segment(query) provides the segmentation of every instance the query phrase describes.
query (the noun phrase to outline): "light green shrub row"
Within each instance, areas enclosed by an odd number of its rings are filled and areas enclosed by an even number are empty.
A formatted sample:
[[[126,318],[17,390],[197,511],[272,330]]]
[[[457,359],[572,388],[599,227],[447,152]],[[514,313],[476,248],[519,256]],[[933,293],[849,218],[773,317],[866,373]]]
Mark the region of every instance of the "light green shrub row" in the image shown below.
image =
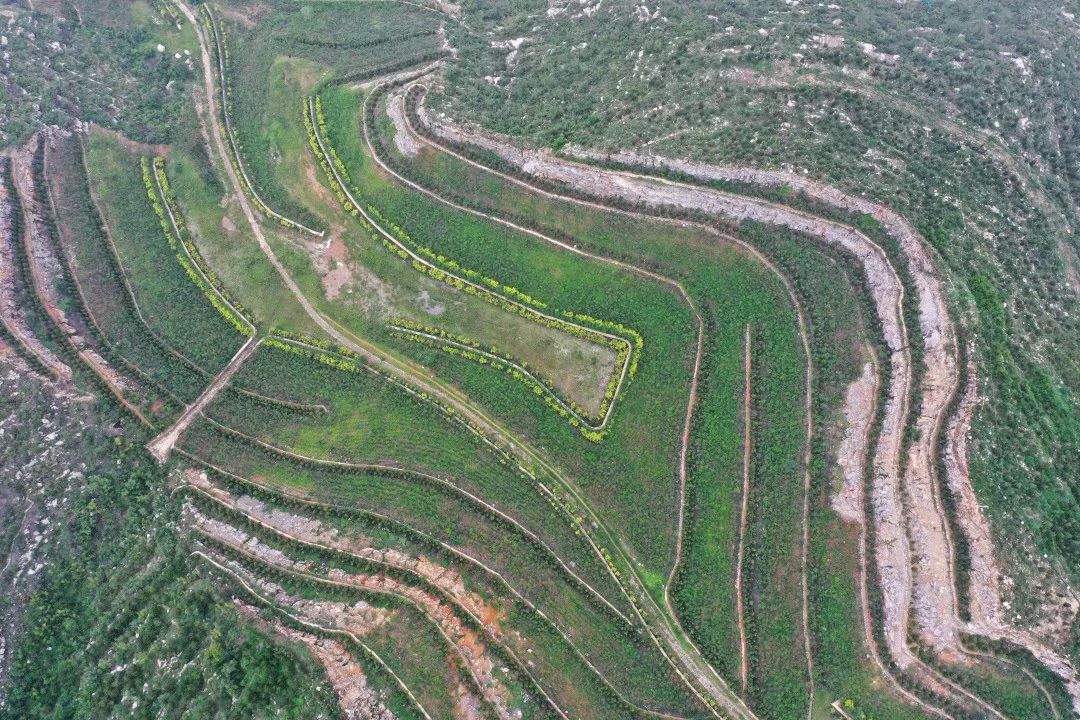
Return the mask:
[[[315,97],[313,118],[310,100],[305,101],[303,111],[310,146],[315,154],[333,191],[344,208],[377,241],[404,260],[410,261],[414,269],[450,286],[480,298],[507,311],[556,330],[612,348],[617,352],[616,367],[626,367],[629,358],[628,372],[613,372],[605,391],[599,415],[603,419],[618,394],[621,382],[635,376],[644,342],[640,334],[621,324],[567,311],[560,311],[564,317],[604,328],[614,334],[622,334],[630,337],[611,337],[596,330],[541,314],[528,305],[547,307],[515,288],[469,270],[417,243],[399,227],[383,217],[376,208],[369,205],[366,210],[390,228],[398,239],[398,244],[379,233],[361,215],[338,180],[338,176],[351,185],[350,177],[344,164],[325,140],[327,126],[322,111],[321,98]],[[432,264],[426,264],[412,255],[406,245],[414,252],[446,267],[455,269],[471,279],[466,281]],[[582,434],[594,442],[602,439],[603,433],[581,426]],[[514,302],[494,291],[501,290],[519,301]],[[589,417],[589,413],[575,407],[581,417]],[[358,188],[350,187],[351,191],[359,195]],[[484,283],[490,290],[473,283]],[[574,413],[566,413],[567,418],[572,418]],[[316,124],[321,134],[316,135]],[[545,396],[549,403],[554,402]]]
[[[444,351],[449,354],[482,365],[500,369],[518,382],[524,385],[544,400],[545,404],[566,420],[572,426],[579,429],[583,436],[594,442],[601,441],[606,433],[594,424],[603,420],[611,401],[607,396],[602,402],[598,416],[588,412],[571,400],[561,397],[549,383],[535,375],[526,362],[518,360],[495,347],[483,348],[476,342],[468,338],[449,333],[439,328],[424,325],[401,318],[391,320],[389,326],[399,332],[392,333],[395,337]],[[434,335],[446,342],[441,342],[425,335]]]
[[[140,161],[145,189],[166,239],[181,266],[192,281],[220,314],[240,333],[249,337],[254,334],[254,329],[234,313],[211,286],[207,284],[188,258],[172,230],[170,221],[165,210],[160,202],[151,173],[150,163],[146,157],[141,157]]]

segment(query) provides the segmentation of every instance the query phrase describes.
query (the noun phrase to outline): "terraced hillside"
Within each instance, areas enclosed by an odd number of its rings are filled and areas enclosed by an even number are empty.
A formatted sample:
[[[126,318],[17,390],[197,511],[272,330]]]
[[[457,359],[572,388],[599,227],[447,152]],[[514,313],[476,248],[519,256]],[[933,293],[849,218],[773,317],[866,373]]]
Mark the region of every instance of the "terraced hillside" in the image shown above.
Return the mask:
[[[544,107],[540,127],[511,116],[570,54],[649,35],[669,23],[688,57],[717,45],[712,34],[682,38],[697,11],[586,3],[312,2],[170,2],[130,10],[149,38],[167,35],[187,64],[182,111],[166,136],[88,122],[43,128],[3,153],[0,195],[0,360],[75,416],[98,413],[78,430],[88,481],[64,489],[76,510],[49,515],[39,569],[28,529],[46,498],[29,501],[0,577],[11,611],[0,654],[0,718],[89,716],[433,718],[740,718],[1064,718],[1080,713],[1070,520],[1048,512],[1004,549],[1009,519],[996,498],[1016,481],[995,476],[1018,435],[1001,418],[1041,417],[1031,458],[1009,468],[1038,466],[1045,500],[1069,511],[1067,467],[1076,448],[1074,382],[1062,369],[1076,360],[1075,292],[1065,272],[1011,307],[958,226],[926,221],[924,198],[899,203],[882,174],[856,193],[847,174],[791,171],[777,147],[741,158],[704,151],[698,128],[648,135],[632,114],[611,118],[585,101]],[[1009,147],[994,145],[991,166],[1027,181],[1008,202],[1069,222]],[[1061,339],[1039,371],[1010,328],[1023,304]],[[928,147],[961,164],[975,131],[929,119]],[[82,27],[116,15],[76,2],[43,11]],[[765,71],[724,69],[767,96],[781,86]],[[840,80],[792,72],[782,82],[817,91]],[[762,126],[772,95],[743,108]],[[874,95],[874,101],[906,113],[905,99]],[[618,64],[585,76],[603,88]],[[14,519],[17,506],[0,492],[0,511]],[[1055,287],[1059,309],[1036,310]],[[877,93],[870,77],[858,76],[859,93]],[[664,39],[646,57],[669,60]],[[1038,564],[1022,554],[1052,544]],[[633,73],[648,71],[643,44]]]

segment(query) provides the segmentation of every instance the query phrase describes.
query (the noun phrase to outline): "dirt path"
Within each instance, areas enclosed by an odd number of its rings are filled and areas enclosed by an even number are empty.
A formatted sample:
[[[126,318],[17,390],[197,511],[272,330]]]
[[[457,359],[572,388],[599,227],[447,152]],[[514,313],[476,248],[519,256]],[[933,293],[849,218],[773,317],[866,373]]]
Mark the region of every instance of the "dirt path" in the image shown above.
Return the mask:
[[[745,325],[744,345],[744,393],[742,413],[743,427],[743,451],[741,499],[736,560],[736,569],[735,586],[737,621],[740,645],[740,680],[743,695],[747,692],[749,679],[749,669],[747,651],[747,639],[744,620],[744,609],[742,583],[746,527],[749,508],[749,498],[752,448],[751,381],[751,345],[750,324]]]
[[[243,179],[244,186],[260,209],[282,223],[320,238],[324,236],[324,232],[312,229],[271,209],[257,193],[243,166],[229,117],[227,77],[225,66],[224,48],[217,21],[208,2],[204,7],[210,19],[221,81],[220,85],[221,99],[221,116],[224,121],[224,133],[227,137],[235,159],[235,168]],[[182,7],[184,14],[192,24],[200,39],[200,47],[206,52],[202,29],[195,15],[186,8]],[[226,165],[233,166],[228,154],[223,156]],[[204,72],[209,70],[208,58],[204,56]],[[217,123],[219,115],[215,114],[213,122]],[[211,88],[207,86],[207,93],[211,92]]]
[[[337,697],[343,720],[396,720],[396,716],[386,708],[382,701],[378,690],[370,686],[363,668],[344,643],[335,639],[325,639],[311,633],[299,631],[285,625],[278,618],[268,622],[261,617],[257,608],[235,599],[234,604],[243,618],[265,632],[269,632],[285,640],[303,645],[314,658],[322,664],[327,680],[333,688]]]
[[[173,425],[148,443],[147,448],[154,457],[162,464],[166,462],[175,443],[195,419],[214,399],[255,350],[261,341],[252,335],[237,352],[226,367],[219,373],[195,401],[189,406]]]

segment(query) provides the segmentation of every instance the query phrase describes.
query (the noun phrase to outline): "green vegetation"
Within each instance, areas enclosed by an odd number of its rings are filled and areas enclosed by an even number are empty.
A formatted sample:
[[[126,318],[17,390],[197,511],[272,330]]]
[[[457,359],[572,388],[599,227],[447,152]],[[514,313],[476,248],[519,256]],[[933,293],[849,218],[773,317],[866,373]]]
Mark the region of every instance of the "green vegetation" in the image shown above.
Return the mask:
[[[733,578],[742,461],[741,430],[736,409],[741,406],[742,328],[749,319],[760,342],[756,350],[759,374],[755,387],[754,469],[746,571],[751,651],[763,673],[753,681],[758,703],[783,715],[805,704],[803,648],[790,640],[801,635],[800,551],[803,485],[802,456],[805,416],[795,410],[804,396],[803,358],[786,294],[774,279],[755,278],[774,288],[772,296],[746,296],[746,275],[752,262],[729,249],[717,248],[717,240],[701,231],[681,229],[655,221],[630,218],[525,193],[490,175],[485,175],[448,156],[428,150],[415,159],[394,158],[408,176],[466,206],[499,213],[575,245],[629,259],[627,238],[643,238],[638,262],[648,269],[659,267],[683,280],[705,316],[706,338],[700,404],[695,416],[687,499],[689,509],[683,559],[671,594],[682,620],[711,661],[737,684],[739,656],[733,591],[728,583],[716,583],[716,577]],[[730,275],[717,276],[719,270],[734,265]],[[380,146],[389,154],[393,145],[384,140]],[[679,242],[678,250],[664,247],[665,242]]]
[[[152,333],[137,315],[111,250],[101,220],[89,191],[88,178],[82,161],[83,145],[76,137],[48,146],[49,187],[48,192],[56,211],[55,226],[59,255],[64,258],[70,279],[69,298],[77,307],[89,332],[98,339],[105,357],[120,370],[130,371],[129,383],[140,386],[130,397],[147,418],[165,420],[178,411],[176,397],[196,397],[204,382],[202,376],[175,357]]]
[[[598,445],[585,442],[528,389],[509,377],[439,351],[420,351],[413,343],[398,341],[396,346],[439,374],[453,378],[469,396],[478,400],[497,417],[506,418],[527,437],[538,438],[627,535],[627,539],[644,566],[663,573],[673,546],[673,518],[658,502],[675,502],[674,464],[685,407],[694,343],[692,314],[672,289],[601,262],[582,258],[529,237],[441,205],[386,180],[350,128],[360,128],[362,95],[338,88],[321,94],[330,140],[366,199],[389,218],[402,218],[404,230],[439,254],[513,287],[524,288],[551,308],[573,308],[576,316],[586,315],[637,330],[645,338],[634,382],[622,388],[606,438]],[[544,367],[535,356],[523,355],[501,341],[497,347],[521,357],[545,376],[558,377],[560,366]],[[486,341],[469,330],[459,333],[481,342]],[[623,479],[615,485],[608,480],[616,473]]]
[[[1076,18],[1061,9],[1017,13],[1011,0],[991,0],[977,8],[914,2],[889,15],[871,7],[698,7],[670,0],[557,3],[493,0],[462,4],[230,0],[198,6],[200,28],[189,27],[179,3],[47,0],[4,7],[2,78],[14,101],[0,110],[0,145],[22,139],[38,123],[91,119],[71,135],[48,130],[31,150],[31,198],[19,198],[7,159],[1,159],[15,268],[3,305],[73,371],[48,367],[6,332],[1,337],[50,384],[24,397],[5,389],[35,383],[1,371],[0,536],[4,622],[0,717],[330,717],[344,712],[314,657],[284,627],[342,643],[379,701],[399,717],[627,720],[745,716],[780,718],[914,720],[927,714],[893,685],[955,717],[1063,717],[1072,705],[1068,686],[1030,650],[962,632],[959,645],[934,653],[923,640],[924,612],[911,610],[901,630],[920,661],[902,670],[885,645],[885,592],[877,576],[877,460],[864,462],[861,506],[842,508],[846,394],[869,362],[878,373],[867,452],[877,449],[892,366],[860,260],[777,226],[604,198],[537,179],[478,146],[437,147],[399,135],[427,109],[569,155],[618,149],[798,173],[897,210],[927,238],[957,326],[959,364],[972,359],[979,392],[966,466],[996,533],[1016,536],[1001,552],[1008,621],[1054,652],[1075,658],[1079,499],[1064,479],[1080,459],[1074,276],[1068,276],[1080,200],[1075,103]],[[931,370],[914,271],[886,219],[813,201],[793,187],[726,179],[709,182],[670,170],[665,179],[702,184],[850,225],[881,246],[898,274],[913,376],[897,441],[906,468]],[[970,619],[968,587],[979,556],[965,541],[959,505],[944,483],[944,439],[927,439],[948,534],[961,622]],[[211,54],[216,118],[201,95],[202,41]],[[591,154],[591,164],[641,171],[640,160]],[[26,243],[20,201],[43,208]],[[184,424],[146,444],[188,408]]]
[[[300,648],[275,642],[247,627],[190,556],[176,529],[180,509],[167,492],[165,475],[138,445],[118,438],[114,444],[95,428],[109,426],[116,419],[104,414],[92,428],[93,439],[83,446],[90,470],[83,488],[73,499],[52,543],[47,575],[28,601],[24,619],[25,635],[14,651],[1,718],[59,717],[152,718],[161,714],[229,718],[330,718],[338,716],[333,693],[322,678],[321,668]]]
[[[182,268],[177,252],[171,249],[163,230],[155,220],[154,209],[144,185],[139,162],[114,137],[103,132],[95,132],[90,134],[86,158],[95,194],[143,316],[157,334],[205,371],[212,373],[223,368],[242,343],[242,337],[224,321],[209,300]]]
[[[141,0],[120,5],[102,2],[69,2],[35,3],[35,11],[5,4],[4,52],[8,55],[0,70],[0,80],[6,89],[6,100],[0,107],[0,147],[22,142],[41,125],[71,126],[75,120],[90,121],[145,142],[166,142],[174,138],[175,120],[185,101],[185,88],[194,76],[191,53],[198,53],[194,30],[182,19],[162,12]]]
[[[290,70],[304,91],[317,82],[330,78],[361,78],[380,74],[382,68],[432,59],[438,54],[438,16],[394,3],[375,3],[362,10],[363,22],[356,21],[358,7],[350,3],[325,2],[282,6],[251,30],[238,24],[218,23],[226,51],[226,67],[230,117],[243,165],[257,192],[270,208],[311,227],[316,221],[312,209],[291,196],[276,177],[275,168],[289,149],[289,141],[280,137],[284,127],[273,117],[267,127],[262,123],[273,108],[271,68],[281,56],[307,59]],[[243,53],[228,54],[231,47],[243,47]]]
[[[239,372],[236,383],[263,394],[298,402],[322,402],[330,412],[317,418],[234,394],[220,397],[208,410],[208,416],[228,427],[303,456],[332,461],[396,466],[447,479],[522,520],[552,544],[564,559],[572,559],[585,577],[607,589],[604,595],[617,604],[621,602],[598,558],[575,533],[567,520],[554,512],[529,478],[521,473],[507,458],[493,450],[433,404],[411,394],[373,372],[360,368],[353,372],[341,372],[340,365],[356,366],[354,362],[326,357],[340,367],[307,359],[266,342]],[[417,492],[432,491],[431,483],[422,483]]]

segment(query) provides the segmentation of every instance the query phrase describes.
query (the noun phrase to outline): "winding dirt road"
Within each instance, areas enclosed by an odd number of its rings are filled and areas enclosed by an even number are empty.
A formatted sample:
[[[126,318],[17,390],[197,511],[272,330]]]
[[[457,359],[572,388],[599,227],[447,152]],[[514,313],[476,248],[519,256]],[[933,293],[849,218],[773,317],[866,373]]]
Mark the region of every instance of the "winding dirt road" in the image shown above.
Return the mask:
[[[569,481],[534,450],[470,403],[464,396],[439,382],[426,373],[391,357],[379,349],[346,333],[320,313],[310,302],[276,256],[265,237],[229,159],[218,118],[214,74],[209,51],[209,43],[193,11],[181,0],[174,0],[198,34],[203,70],[204,92],[209,111],[206,115],[214,126],[210,132],[226,175],[260,247],[289,289],[315,324],[337,342],[393,376],[406,380],[421,391],[441,398],[457,411],[501,441],[528,465],[544,468],[568,490],[601,532],[615,539]],[[754,716],[739,698],[732,693],[698,651],[687,641],[684,632],[680,637],[661,611],[654,604],[655,616],[661,619],[659,623],[647,622],[635,606],[637,613],[658,646],[679,659],[675,670],[693,687],[699,688],[732,717],[748,720]],[[615,579],[628,599],[632,593],[647,603],[653,603],[640,579],[632,572],[623,580]],[[598,554],[603,554],[588,533],[582,535]],[[622,552],[618,544],[612,542],[613,552]]]

